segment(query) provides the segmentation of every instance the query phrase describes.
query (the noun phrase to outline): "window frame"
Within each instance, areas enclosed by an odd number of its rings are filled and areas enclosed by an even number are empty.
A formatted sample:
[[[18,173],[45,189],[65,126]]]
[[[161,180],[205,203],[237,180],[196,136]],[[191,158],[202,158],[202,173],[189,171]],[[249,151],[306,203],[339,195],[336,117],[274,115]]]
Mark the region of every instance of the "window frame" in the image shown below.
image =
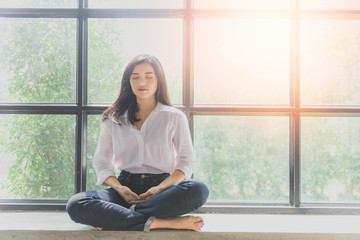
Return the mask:
[[[196,212],[239,213],[285,214],[360,214],[360,204],[309,203],[301,204],[300,151],[300,122],[302,116],[360,116],[360,105],[342,106],[302,106],[300,100],[300,29],[301,19],[316,18],[351,18],[360,19],[360,10],[306,10],[300,9],[300,0],[290,0],[290,8],[285,10],[197,9],[193,8],[194,0],[184,0],[184,9],[102,9],[88,8],[88,0],[78,0],[78,8],[0,8],[0,17],[11,18],[77,18],[77,54],[76,62],[77,104],[0,104],[0,114],[65,114],[76,115],[76,138],[75,191],[79,192],[86,191],[87,115],[102,114],[107,106],[87,103],[88,23],[88,18],[183,18],[183,87],[182,96],[183,104],[175,106],[184,112],[189,119],[192,138],[194,131],[194,116],[199,115],[287,116],[289,117],[289,204],[240,203],[240,204],[207,203]],[[281,17],[290,19],[290,61],[289,92],[290,102],[288,106],[251,105],[218,105],[194,104],[194,19],[199,18],[245,18]],[[54,200],[0,199],[0,210],[65,210],[66,200]]]

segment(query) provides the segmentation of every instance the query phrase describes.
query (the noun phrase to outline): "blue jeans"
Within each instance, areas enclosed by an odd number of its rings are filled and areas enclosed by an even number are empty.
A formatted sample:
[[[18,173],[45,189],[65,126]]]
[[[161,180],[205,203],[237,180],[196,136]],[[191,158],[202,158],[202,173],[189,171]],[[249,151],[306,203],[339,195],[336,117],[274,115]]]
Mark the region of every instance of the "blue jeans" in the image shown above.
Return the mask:
[[[153,198],[141,203],[139,203],[132,207],[112,188],[80,193],[73,196],[67,203],[66,209],[71,218],[75,222],[102,228],[106,230],[148,231],[154,217],[162,218],[178,216],[189,213],[200,207],[206,202],[209,192],[207,186],[199,180],[193,179],[187,179],[169,188],[157,195]],[[138,195],[145,192],[151,187],[159,185],[163,180],[169,176],[169,173],[159,174],[132,174],[125,171],[122,171],[118,179],[121,184],[128,187]]]

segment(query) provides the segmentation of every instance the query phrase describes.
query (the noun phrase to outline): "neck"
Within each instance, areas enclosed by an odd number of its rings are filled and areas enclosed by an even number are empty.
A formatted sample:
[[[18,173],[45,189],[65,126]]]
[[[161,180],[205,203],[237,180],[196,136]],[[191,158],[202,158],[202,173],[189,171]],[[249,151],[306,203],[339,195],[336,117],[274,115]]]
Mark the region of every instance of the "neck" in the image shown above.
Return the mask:
[[[153,111],[156,107],[157,106],[157,102],[156,102],[155,98],[152,98],[148,99],[137,99],[137,102],[139,106],[139,112],[149,112]]]

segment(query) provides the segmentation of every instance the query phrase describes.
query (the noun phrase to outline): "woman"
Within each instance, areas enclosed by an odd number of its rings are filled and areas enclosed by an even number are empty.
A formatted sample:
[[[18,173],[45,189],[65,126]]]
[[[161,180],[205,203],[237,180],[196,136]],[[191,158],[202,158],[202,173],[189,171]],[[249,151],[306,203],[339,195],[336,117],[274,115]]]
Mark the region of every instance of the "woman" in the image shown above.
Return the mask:
[[[206,202],[209,192],[207,186],[199,180],[190,179],[195,163],[194,154],[186,116],[179,110],[171,106],[168,96],[165,76],[161,64],[155,57],[148,55],[139,55],[130,62],[124,71],[120,93],[119,97],[114,104],[103,112],[103,122],[97,147],[94,155],[93,164],[98,178],[97,185],[102,186],[108,186],[112,188],[88,192],[78,193],[69,200],[66,209],[72,220],[76,222],[93,226],[97,230],[142,230],[147,231],[158,228],[201,230],[204,223],[202,217],[192,216],[182,216],[200,207]],[[114,173],[115,169],[122,170],[118,179]]]

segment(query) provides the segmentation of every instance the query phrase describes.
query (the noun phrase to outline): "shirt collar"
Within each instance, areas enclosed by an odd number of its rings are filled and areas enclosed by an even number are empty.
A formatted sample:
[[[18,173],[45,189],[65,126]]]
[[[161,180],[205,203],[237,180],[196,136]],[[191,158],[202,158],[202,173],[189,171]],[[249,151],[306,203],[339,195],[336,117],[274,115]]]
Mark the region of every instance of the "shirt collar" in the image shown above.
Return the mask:
[[[157,113],[161,111],[166,111],[166,110],[168,106],[163,104],[159,102],[158,102],[156,106],[152,112],[151,114],[153,114]],[[128,113],[127,111],[124,115],[125,119],[126,118],[128,117]]]

